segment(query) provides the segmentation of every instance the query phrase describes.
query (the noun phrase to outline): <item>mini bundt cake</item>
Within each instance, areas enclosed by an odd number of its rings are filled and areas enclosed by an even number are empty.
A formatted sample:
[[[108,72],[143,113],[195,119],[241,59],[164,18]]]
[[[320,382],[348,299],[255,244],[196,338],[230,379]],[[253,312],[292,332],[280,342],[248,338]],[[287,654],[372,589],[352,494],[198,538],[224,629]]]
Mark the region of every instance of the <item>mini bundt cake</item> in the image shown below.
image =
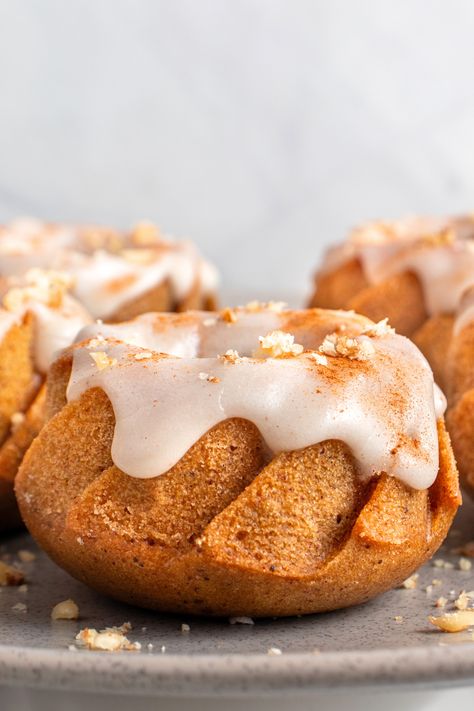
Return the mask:
[[[130,318],[147,311],[180,311],[190,308],[215,308],[216,274],[214,268],[200,257],[192,244],[165,239],[154,225],[142,222],[129,233],[120,233],[109,228],[50,224],[30,219],[21,219],[0,228],[0,295],[8,294],[0,311],[0,335],[3,339],[0,348],[7,355],[0,368],[0,532],[19,522],[11,484],[21,458],[41,426],[44,407],[44,390],[41,385],[53,353],[71,343],[81,327],[96,317],[112,322]],[[64,293],[66,282],[70,295]],[[54,272],[41,270],[46,266]],[[19,359],[14,351],[21,351]]]
[[[44,381],[46,373],[55,353],[70,345],[81,328],[92,321],[86,310],[68,292],[69,281],[66,275],[32,268],[22,280],[15,280],[15,286],[11,286],[11,280],[3,280],[3,304],[0,310],[0,532],[20,523],[13,491],[13,481],[23,455],[41,427],[44,415],[45,391]]]
[[[297,312],[255,304],[218,313],[148,314],[123,324],[86,326],[76,344],[55,361],[48,376],[47,403],[48,421],[26,454],[16,480],[16,493],[23,517],[34,538],[59,565],[93,588],[125,602],[159,610],[214,615],[276,616],[325,611],[360,603],[402,582],[440,547],[460,502],[456,468],[443,422],[444,401],[428,365],[416,346],[387,326],[350,313],[317,309]]]
[[[0,228],[0,276],[22,275],[32,267],[48,268],[67,273],[73,278],[72,293],[85,307],[93,317],[111,321],[122,321],[148,311],[176,311],[215,308],[215,292],[217,284],[217,275],[213,266],[201,258],[192,243],[175,241],[162,235],[158,228],[150,223],[140,223],[128,233],[104,227],[51,224],[31,219],[20,219]]]
[[[428,358],[435,374],[435,379],[441,387],[446,388],[445,367],[455,314],[463,293],[474,283],[474,216],[444,219],[414,218],[392,222],[375,222],[354,230],[346,243],[329,250],[322,267],[315,276],[315,289],[310,306],[353,309],[376,321],[386,317],[398,332],[413,339]]]

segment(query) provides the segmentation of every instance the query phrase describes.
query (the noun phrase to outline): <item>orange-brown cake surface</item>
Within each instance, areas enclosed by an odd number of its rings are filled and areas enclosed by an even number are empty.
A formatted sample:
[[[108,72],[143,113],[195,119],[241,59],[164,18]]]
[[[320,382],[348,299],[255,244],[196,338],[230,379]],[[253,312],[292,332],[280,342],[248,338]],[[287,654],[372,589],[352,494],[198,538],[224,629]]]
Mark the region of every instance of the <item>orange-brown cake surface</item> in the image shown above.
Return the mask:
[[[219,615],[287,615],[328,610],[363,602],[403,581],[440,546],[460,502],[456,470],[442,416],[444,403],[428,366],[416,347],[387,326],[352,314],[316,310],[297,312],[254,306],[212,314],[148,315],[123,324],[86,327],[78,343],[53,364],[48,381],[48,422],[24,458],[15,486],[23,518],[38,543],[66,570],[93,587],[120,600],[156,609]]]

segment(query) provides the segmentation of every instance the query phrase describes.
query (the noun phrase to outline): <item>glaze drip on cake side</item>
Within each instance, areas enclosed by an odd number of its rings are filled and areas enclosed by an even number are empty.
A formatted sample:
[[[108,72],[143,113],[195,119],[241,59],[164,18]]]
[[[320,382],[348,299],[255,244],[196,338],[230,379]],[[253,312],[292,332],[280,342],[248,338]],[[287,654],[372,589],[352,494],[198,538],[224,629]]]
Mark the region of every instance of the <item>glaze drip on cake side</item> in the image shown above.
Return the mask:
[[[446,219],[414,218],[391,222],[375,222],[353,230],[346,244],[329,250],[321,272],[327,272],[352,259],[358,259],[369,284],[379,283],[392,276],[405,272],[411,272],[417,275],[422,286],[429,315],[456,312],[464,292],[474,284],[474,216]]]
[[[21,219],[0,228],[0,275],[5,276],[21,275],[33,267],[49,268],[69,273],[74,279],[72,291],[94,317],[108,318],[129,301],[164,283],[169,283],[175,300],[181,301],[190,293],[197,282],[205,295],[213,293],[217,286],[217,275],[213,266],[201,258],[193,244],[185,241],[178,242],[163,237],[156,227],[147,223],[138,224],[130,233],[121,233],[108,228],[89,226],[57,225],[29,219]]]
[[[147,478],[165,473],[211,428],[227,418],[247,418],[257,426],[272,453],[303,448],[328,439],[342,440],[351,448],[363,478],[384,471],[421,490],[433,484],[438,471],[437,421],[444,413],[445,403],[424,357],[411,342],[387,329],[353,313],[312,310],[308,312],[240,309],[225,315],[198,313],[175,315],[147,315],[122,325],[88,327],[80,336],[88,339],[74,346],[72,371],[67,394],[70,402],[92,387],[102,388],[110,398],[116,419],[111,458],[120,469],[131,476]],[[292,334],[300,348],[285,334]]]

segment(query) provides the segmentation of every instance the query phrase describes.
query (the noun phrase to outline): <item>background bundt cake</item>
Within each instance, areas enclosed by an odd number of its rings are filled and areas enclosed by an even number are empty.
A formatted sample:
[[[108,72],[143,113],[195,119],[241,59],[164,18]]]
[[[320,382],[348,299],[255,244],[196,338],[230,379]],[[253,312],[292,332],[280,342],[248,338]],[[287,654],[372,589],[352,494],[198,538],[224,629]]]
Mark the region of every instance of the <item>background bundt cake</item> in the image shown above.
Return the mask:
[[[443,219],[415,218],[391,222],[375,222],[354,230],[346,243],[329,250],[322,267],[315,276],[315,290],[311,299],[311,305],[326,308],[348,308],[364,314],[376,321],[386,317],[398,332],[413,339],[428,358],[434,371],[436,380],[441,387],[446,388],[444,372],[454,319],[462,295],[474,282],[474,216]]]
[[[474,492],[474,289],[470,289],[465,295],[460,305],[453,330],[453,334],[447,358],[446,373],[447,393],[449,400],[449,408],[447,414],[447,421],[450,430],[453,447],[458,464],[463,483],[473,496]]]
[[[200,257],[192,244],[165,239],[154,225],[142,223],[126,234],[108,228],[49,224],[36,220],[22,219],[0,228],[0,293],[3,297],[3,308],[0,312],[0,350],[5,353],[0,369],[0,530],[4,530],[19,522],[12,489],[12,482],[23,455],[41,426],[44,406],[44,391],[41,385],[54,352],[70,344],[80,328],[94,318],[118,321],[149,311],[178,311],[194,308],[208,309],[215,305],[216,274],[214,268]],[[44,266],[54,267],[54,271],[43,271]]]
[[[147,311],[169,311],[215,307],[215,293],[217,285],[217,274],[213,266],[201,257],[192,242],[176,241],[160,232],[159,228],[150,223],[140,223],[127,233],[106,227],[44,223],[38,220],[20,219],[0,228],[0,276],[21,276],[32,267],[60,270],[72,276],[72,293],[88,310],[93,317],[110,321],[127,319]]]
[[[460,502],[455,465],[442,419],[444,403],[428,365],[415,346],[386,326],[352,314],[316,310],[293,312],[255,306],[213,314],[146,315],[124,324],[85,327],[80,342],[54,362],[48,381],[48,422],[26,455],[15,484],[22,515],[33,536],[57,563],[87,584],[120,600],[161,610],[211,614],[285,615],[328,610],[359,603],[401,582],[439,548]]]

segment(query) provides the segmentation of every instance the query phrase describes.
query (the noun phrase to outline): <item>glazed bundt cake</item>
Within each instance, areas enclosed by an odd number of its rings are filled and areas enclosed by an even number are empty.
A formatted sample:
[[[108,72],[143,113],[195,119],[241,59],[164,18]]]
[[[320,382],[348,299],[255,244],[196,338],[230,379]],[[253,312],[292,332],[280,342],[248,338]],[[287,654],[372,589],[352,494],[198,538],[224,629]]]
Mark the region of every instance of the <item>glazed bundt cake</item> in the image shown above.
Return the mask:
[[[44,378],[54,354],[72,343],[79,329],[92,321],[86,310],[68,293],[69,281],[67,275],[32,268],[22,280],[16,280],[16,285],[8,289],[9,281],[3,280],[3,305],[0,309],[0,530],[4,530],[20,523],[13,491],[13,481],[23,455],[40,428],[43,420],[45,395]]]
[[[73,280],[72,293],[85,307],[93,317],[111,321],[122,321],[147,311],[174,311],[214,308],[217,277],[214,267],[201,257],[192,243],[175,241],[163,235],[157,227],[150,223],[140,223],[129,232],[122,232],[106,227],[51,224],[31,219],[20,219],[0,228],[0,276],[20,276],[32,267],[55,269],[69,274]]]
[[[165,239],[154,225],[142,222],[129,233],[121,233],[107,228],[48,224],[36,220],[22,219],[0,228],[0,296],[4,297],[0,318],[0,347],[5,355],[0,367],[0,531],[18,523],[18,515],[14,501],[12,483],[18,465],[24,453],[41,426],[44,407],[44,390],[41,385],[54,352],[70,344],[81,327],[96,318],[112,321],[127,319],[149,310],[184,310],[188,308],[206,309],[215,306],[216,277],[214,268],[200,257],[192,244]],[[55,271],[43,271],[45,266]]]
[[[445,368],[455,315],[463,293],[474,283],[474,216],[444,219],[414,218],[392,222],[375,222],[354,230],[346,243],[329,250],[321,268],[315,276],[315,290],[310,305],[325,308],[349,308],[363,314],[376,321],[386,317],[398,332],[413,339],[429,359],[439,385],[445,389]]]
[[[377,324],[356,314],[316,309],[298,312],[283,310],[278,305],[250,306],[218,313],[148,314],[122,324],[86,326],[76,343],[55,361],[49,373],[47,389],[48,422],[29,449],[15,482],[22,516],[35,539],[58,564],[91,587],[120,600],[153,609],[211,615],[287,615],[330,610],[360,603],[402,582],[441,545],[460,502],[456,468],[443,423],[444,400],[427,363],[415,345],[382,322]]]

